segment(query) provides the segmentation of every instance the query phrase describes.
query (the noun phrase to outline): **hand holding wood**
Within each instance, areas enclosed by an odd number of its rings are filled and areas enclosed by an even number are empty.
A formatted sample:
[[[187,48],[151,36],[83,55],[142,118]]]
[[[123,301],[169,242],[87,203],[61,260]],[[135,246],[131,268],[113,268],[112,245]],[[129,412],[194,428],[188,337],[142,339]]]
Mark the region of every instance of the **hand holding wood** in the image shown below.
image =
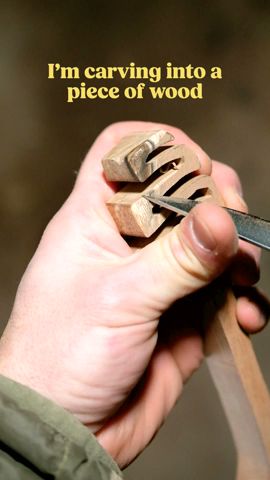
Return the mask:
[[[11,317],[0,345],[0,372],[38,391],[74,414],[95,433],[102,444],[122,466],[128,464],[147,445],[166,417],[181,393],[183,384],[198,366],[203,357],[202,342],[198,331],[191,328],[188,332],[180,328],[174,341],[157,335],[161,315],[176,300],[207,284],[225,268],[234,256],[237,242],[233,224],[224,211],[215,205],[200,205],[194,215],[185,220],[168,234],[139,250],[134,251],[120,234],[105,204],[112,197],[115,185],[105,181],[100,159],[126,134],[139,129],[160,129],[157,125],[125,123],[111,126],[101,134],[89,152],[82,166],[73,191],[47,227],[36,252],[20,284]],[[173,129],[179,143],[187,142],[194,147],[202,165],[201,174],[210,173],[210,162],[206,155],[179,130]],[[234,199],[237,181],[225,167],[215,164],[221,176],[218,186],[229,188]],[[255,309],[255,314],[250,319],[250,326],[255,330],[262,327],[259,311]],[[247,308],[239,308],[238,318],[243,326]],[[178,324],[182,328],[185,312],[181,306]],[[245,273],[246,282],[251,283],[250,277]],[[188,320],[193,326],[193,320],[189,314]]]

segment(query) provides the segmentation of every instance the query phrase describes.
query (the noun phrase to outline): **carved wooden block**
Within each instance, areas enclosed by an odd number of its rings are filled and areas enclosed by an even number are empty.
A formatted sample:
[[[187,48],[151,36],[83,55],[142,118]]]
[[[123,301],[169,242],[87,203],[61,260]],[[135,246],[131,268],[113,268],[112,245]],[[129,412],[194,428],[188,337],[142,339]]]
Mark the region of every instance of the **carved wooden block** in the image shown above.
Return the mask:
[[[163,130],[156,130],[158,131],[144,132],[137,132],[125,137],[104,157],[102,161],[107,180],[112,181],[141,182],[145,181],[150,175],[163,165],[161,158],[156,157],[152,160],[148,158],[151,153],[159,147],[174,139],[173,135]],[[166,157],[162,159],[167,162]]]
[[[191,179],[188,175],[197,173],[200,167],[200,163],[195,153],[185,145],[176,145],[165,149],[159,153],[151,160],[155,173],[147,174],[147,181],[143,183],[129,183],[115,195],[107,204],[120,232],[125,235],[141,237],[150,237],[163,223],[170,214],[169,210],[161,209],[159,212],[143,195],[155,194],[160,195],[169,195],[189,198],[198,192],[198,196],[203,199],[215,198],[216,202],[220,200],[220,196],[214,183],[209,176],[201,175],[194,175]],[[114,178],[119,180],[122,176],[121,171],[118,175],[114,169]],[[148,162],[144,159],[143,164],[147,166]],[[141,171],[144,179],[146,172]],[[146,151],[141,143],[141,150]],[[121,165],[125,165],[124,159]],[[105,171],[106,177],[108,177],[106,169]],[[121,166],[117,167],[121,170]]]
[[[248,336],[239,327],[235,313],[235,298],[228,286],[223,283],[217,291],[213,290],[206,306],[207,326],[205,340],[205,349],[207,356],[208,365],[230,425],[237,450],[238,465],[237,470],[237,480],[270,480],[270,402],[269,395]],[[211,177],[198,174],[200,163],[194,152],[185,145],[177,145],[169,147],[161,147],[174,137],[164,130],[136,133],[125,138],[102,160],[107,180],[132,182],[123,187],[107,204],[121,234],[142,237],[151,237],[159,228],[161,236],[164,223],[170,214],[167,210],[154,208],[152,203],[141,196],[145,194],[168,195],[185,198],[191,197],[203,201],[214,201],[222,205],[222,199]]]

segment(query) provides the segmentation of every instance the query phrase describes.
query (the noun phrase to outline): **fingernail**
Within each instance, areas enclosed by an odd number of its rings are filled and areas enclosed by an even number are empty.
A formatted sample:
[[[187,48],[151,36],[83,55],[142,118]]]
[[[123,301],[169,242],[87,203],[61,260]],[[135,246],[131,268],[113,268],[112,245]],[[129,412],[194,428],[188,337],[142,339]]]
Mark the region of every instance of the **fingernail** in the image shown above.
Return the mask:
[[[248,208],[247,204],[242,196],[240,195],[236,192],[235,191],[235,195],[239,204],[240,204],[242,209],[244,212],[248,212]]]
[[[236,183],[235,188],[235,190],[241,198],[244,198],[244,194],[242,189],[242,185],[240,183]]]
[[[236,188],[229,187],[223,192],[223,196],[227,207],[232,208],[243,211],[244,212],[248,212],[248,207],[244,199],[243,198],[242,192],[241,192]]]
[[[192,240],[203,249],[209,252],[215,251],[217,247],[217,242],[215,238],[207,225],[201,220],[197,214],[191,213],[187,218],[188,227],[191,235]]]

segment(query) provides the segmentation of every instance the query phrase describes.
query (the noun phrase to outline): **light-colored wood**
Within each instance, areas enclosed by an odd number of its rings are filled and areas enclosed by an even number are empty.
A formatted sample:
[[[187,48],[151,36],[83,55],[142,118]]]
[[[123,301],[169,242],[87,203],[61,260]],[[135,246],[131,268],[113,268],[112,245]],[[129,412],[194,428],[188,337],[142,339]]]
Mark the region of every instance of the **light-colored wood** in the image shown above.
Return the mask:
[[[213,292],[206,309],[207,321],[207,329],[205,339],[205,350],[207,357],[207,363],[217,389],[231,429],[237,451],[237,480],[270,480],[270,405],[269,394],[260,370],[250,339],[238,326],[235,313],[235,299],[231,291],[228,291],[225,285],[221,283]]]
[[[168,210],[162,209],[156,213],[152,203],[142,196],[154,193],[158,195],[164,195],[180,181],[191,173],[198,171],[200,167],[200,163],[196,155],[187,146],[179,145],[180,146],[170,147],[159,154],[160,162],[163,166],[167,164],[168,170],[158,176],[158,172],[150,177],[149,181],[142,183],[132,183],[128,184],[113,197],[107,204],[121,234],[142,237],[149,237],[159,228],[170,214]],[[199,181],[195,179],[195,183],[183,185],[177,190],[185,190],[187,196],[189,190],[191,196],[196,190],[196,185],[194,184]],[[198,184],[199,190],[204,187]],[[168,168],[168,161],[170,164]]]
[[[102,160],[103,167],[106,174],[107,180],[112,181],[137,182],[142,182],[144,181],[161,166],[169,160],[165,156],[160,159],[156,155],[155,159],[147,161],[148,156],[159,147],[174,139],[174,136],[164,130],[155,130],[157,131],[144,132],[135,132],[132,134],[123,138]]]
[[[217,389],[231,429],[237,452],[237,480],[270,480],[270,398],[249,338],[240,328],[236,319],[235,298],[232,292],[225,283],[218,281],[212,288],[205,310],[207,321],[205,340],[205,351],[210,372]],[[168,169],[165,173],[157,172],[143,184],[130,184],[125,187],[113,197],[108,206],[121,232],[128,235],[145,236],[151,236],[163,223],[170,213],[163,209],[156,212],[151,203],[142,197],[143,193],[160,195],[169,194],[176,197],[189,197],[197,192],[197,198],[202,201],[212,200],[222,205],[222,199],[212,179],[204,175],[198,175],[199,162],[195,155],[187,147],[179,146],[180,150],[174,149],[181,161],[172,163],[172,152],[168,149],[159,154],[159,161],[155,164],[152,158],[153,165],[167,165]],[[145,169],[145,156],[143,159],[141,172],[141,178],[147,178],[153,172]],[[115,169],[114,174],[116,180],[123,176]],[[144,142],[149,134],[145,132]],[[119,161],[120,170],[124,164]],[[165,233],[161,230],[158,236]],[[127,150],[124,158],[128,158]],[[166,161],[166,154],[170,160]],[[130,142],[129,147],[133,149]]]

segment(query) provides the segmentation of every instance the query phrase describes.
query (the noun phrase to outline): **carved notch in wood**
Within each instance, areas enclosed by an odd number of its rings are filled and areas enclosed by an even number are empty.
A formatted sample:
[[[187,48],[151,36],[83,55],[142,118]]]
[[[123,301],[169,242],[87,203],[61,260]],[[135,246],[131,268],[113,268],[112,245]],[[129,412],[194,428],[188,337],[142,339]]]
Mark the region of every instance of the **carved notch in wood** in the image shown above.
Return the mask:
[[[107,180],[112,181],[139,182],[143,182],[154,172],[164,164],[156,156],[152,159],[149,157],[153,151],[174,139],[174,136],[164,130],[155,130],[157,131],[145,132],[137,132],[125,137],[104,157],[102,161]]]
[[[111,214],[115,221],[120,232],[125,235],[140,237],[150,237],[163,223],[170,214],[168,210],[162,209],[158,212],[150,202],[142,196],[150,194],[180,196],[187,198],[203,190],[205,194],[202,199],[214,198],[219,201],[220,197],[215,185],[210,177],[198,174],[200,163],[195,153],[185,145],[176,145],[160,150],[149,162],[145,162],[144,153],[142,164],[139,169],[138,158],[136,153],[137,171],[141,173],[141,178],[148,179],[143,183],[129,183],[123,188],[107,203]],[[124,160],[122,144],[127,145],[131,148],[130,137],[128,142],[121,141],[119,146],[120,154],[118,165],[119,173],[116,171],[118,146],[113,149],[114,166],[113,177],[119,180],[126,176],[126,166],[129,162],[129,154]],[[153,138],[152,135],[146,133],[134,135],[137,144],[137,138],[145,138],[145,143],[140,143],[140,151],[145,152],[148,144],[148,137]],[[106,159],[111,155],[107,155],[103,161],[106,177],[112,180],[112,162]],[[156,138],[169,138],[169,133],[166,137],[162,130],[160,134],[155,133]]]

